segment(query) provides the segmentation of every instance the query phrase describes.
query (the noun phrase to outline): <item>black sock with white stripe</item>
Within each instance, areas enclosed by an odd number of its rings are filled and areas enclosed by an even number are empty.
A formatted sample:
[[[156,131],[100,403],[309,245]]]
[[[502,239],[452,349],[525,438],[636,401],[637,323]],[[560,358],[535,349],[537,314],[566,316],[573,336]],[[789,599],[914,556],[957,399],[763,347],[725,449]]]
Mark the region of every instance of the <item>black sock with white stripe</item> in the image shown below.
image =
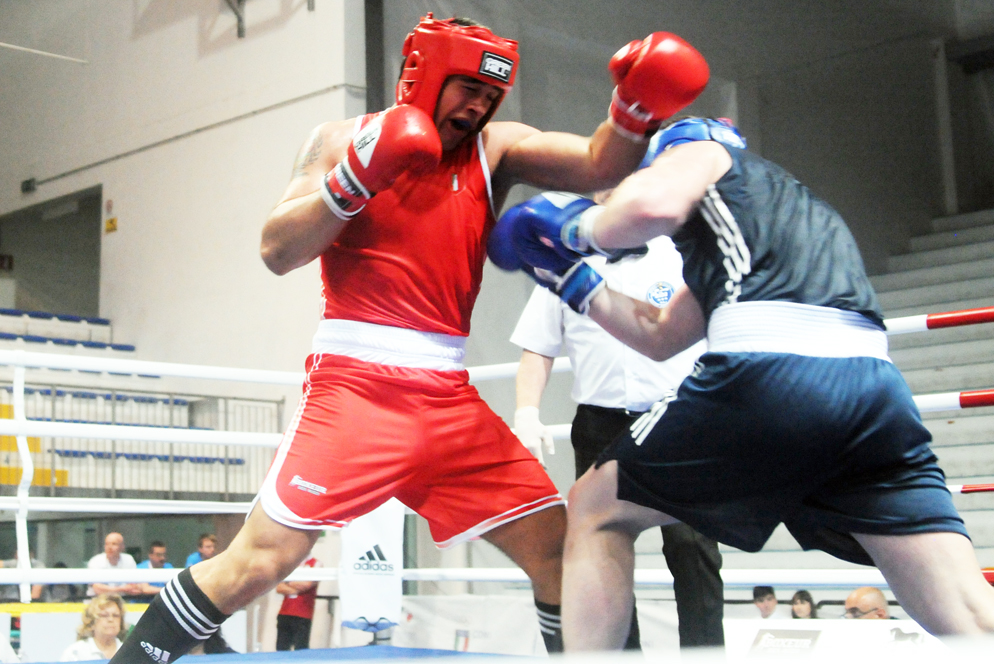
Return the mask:
[[[542,636],[548,653],[551,654],[564,652],[561,619],[561,606],[548,604],[535,600],[540,630]]]
[[[228,617],[219,610],[195,583],[189,569],[185,569],[165,586],[153,600],[122,646],[110,661],[115,664],[136,664],[140,662],[151,662],[157,664],[168,664],[209,638],[219,629],[221,623]]]

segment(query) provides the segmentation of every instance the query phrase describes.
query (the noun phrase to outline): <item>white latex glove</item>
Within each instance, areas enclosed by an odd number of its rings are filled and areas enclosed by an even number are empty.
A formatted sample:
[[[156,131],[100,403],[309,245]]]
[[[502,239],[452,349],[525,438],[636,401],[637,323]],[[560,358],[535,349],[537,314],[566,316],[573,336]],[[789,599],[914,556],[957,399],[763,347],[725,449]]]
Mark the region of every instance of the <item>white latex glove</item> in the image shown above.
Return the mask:
[[[544,466],[543,449],[550,455],[555,454],[553,437],[546,426],[539,420],[539,409],[535,407],[522,407],[515,410],[513,431],[529,452]]]

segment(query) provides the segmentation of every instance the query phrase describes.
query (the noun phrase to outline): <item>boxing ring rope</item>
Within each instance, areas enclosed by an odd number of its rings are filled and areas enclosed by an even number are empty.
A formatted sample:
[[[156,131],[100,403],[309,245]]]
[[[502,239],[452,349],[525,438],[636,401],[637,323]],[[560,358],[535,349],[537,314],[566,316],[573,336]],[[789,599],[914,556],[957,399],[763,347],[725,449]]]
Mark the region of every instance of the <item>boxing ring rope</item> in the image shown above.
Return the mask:
[[[884,320],[888,335],[894,335],[952,327],[994,322],[994,307],[980,308],[940,313],[916,315],[889,319]]]
[[[767,569],[735,569],[720,571],[726,587],[748,589],[756,585],[795,586],[830,589],[842,589],[869,585],[886,588],[886,581],[877,569],[834,570],[830,569],[803,569],[789,570]],[[52,568],[38,569],[0,568],[0,584],[28,583],[43,584],[123,583],[138,582],[165,583],[179,573],[181,569],[102,570],[79,568],[56,569]],[[528,583],[528,578],[520,568],[418,568],[403,570],[404,581],[435,581]],[[287,581],[334,581],[338,579],[338,568],[299,568],[287,577]],[[635,571],[635,583],[641,586],[672,586],[673,577],[667,569],[641,569]]]
[[[165,582],[180,570],[153,570],[32,569],[20,566],[28,564],[27,514],[31,511],[166,514],[246,514],[251,504],[242,502],[36,497],[28,496],[35,469],[26,437],[63,437],[160,442],[196,443],[275,448],[281,439],[281,434],[194,430],[175,428],[32,421],[25,417],[24,389],[26,369],[72,370],[153,377],[160,376],[298,386],[304,381],[304,373],[233,368],[41,353],[18,350],[0,350],[0,365],[14,367],[13,419],[0,419],[0,435],[15,436],[23,471],[15,497],[0,497],[0,510],[16,511],[18,569],[0,569],[0,583],[19,583],[22,602],[29,602],[31,583]],[[793,585],[824,588],[843,588],[866,585],[887,586],[881,574],[875,570],[737,570],[722,570],[725,586],[746,588],[758,585]],[[888,335],[994,322],[994,307],[887,319],[885,323]],[[528,582],[524,573],[518,568],[426,568],[404,570],[405,581]],[[922,413],[994,405],[994,388],[918,396],[914,399]],[[511,378],[517,374],[518,362],[467,368],[471,382]],[[636,570],[636,584],[667,586],[673,582],[668,570]],[[337,580],[337,569],[305,569],[293,571],[289,580]],[[994,484],[948,485],[951,492],[964,494],[994,491]],[[556,358],[551,371],[558,373],[571,370],[568,358]],[[555,438],[569,437],[570,424],[549,426]],[[984,574],[994,584],[994,572]]]

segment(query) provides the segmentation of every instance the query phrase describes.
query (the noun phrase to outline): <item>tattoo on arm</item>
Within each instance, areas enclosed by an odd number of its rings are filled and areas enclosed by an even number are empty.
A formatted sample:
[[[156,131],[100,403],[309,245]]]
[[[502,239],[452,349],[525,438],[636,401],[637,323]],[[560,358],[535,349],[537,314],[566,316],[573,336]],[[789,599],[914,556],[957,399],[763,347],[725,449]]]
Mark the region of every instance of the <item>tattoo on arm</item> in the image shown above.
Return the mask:
[[[298,156],[293,168],[292,179],[305,176],[307,168],[315,162],[320,156],[323,143],[323,135],[319,132],[315,132],[307,145]]]

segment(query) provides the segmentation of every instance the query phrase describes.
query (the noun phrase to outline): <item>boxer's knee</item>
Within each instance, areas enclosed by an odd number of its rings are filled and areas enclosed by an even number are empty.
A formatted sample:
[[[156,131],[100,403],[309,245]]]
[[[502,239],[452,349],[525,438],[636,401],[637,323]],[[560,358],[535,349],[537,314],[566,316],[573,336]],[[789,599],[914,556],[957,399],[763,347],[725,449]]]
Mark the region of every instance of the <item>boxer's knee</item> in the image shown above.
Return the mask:
[[[587,527],[609,523],[620,511],[621,505],[617,497],[617,463],[612,460],[600,466],[589,469],[570,489],[568,503],[568,519],[570,526]]]
[[[306,531],[288,527],[273,520],[257,505],[243,527],[229,547],[218,555],[191,568],[192,576],[211,600],[225,613],[230,613],[272,588],[295,569],[307,555],[319,535],[319,531]]]
[[[597,531],[609,530],[635,537],[649,527],[675,523],[676,519],[656,510],[618,498],[618,463],[612,460],[591,469],[575,483],[569,494],[567,547],[570,540]]]
[[[527,572],[533,566],[560,565],[566,529],[566,511],[560,506],[554,506],[512,521],[492,530],[482,537],[499,548]]]

